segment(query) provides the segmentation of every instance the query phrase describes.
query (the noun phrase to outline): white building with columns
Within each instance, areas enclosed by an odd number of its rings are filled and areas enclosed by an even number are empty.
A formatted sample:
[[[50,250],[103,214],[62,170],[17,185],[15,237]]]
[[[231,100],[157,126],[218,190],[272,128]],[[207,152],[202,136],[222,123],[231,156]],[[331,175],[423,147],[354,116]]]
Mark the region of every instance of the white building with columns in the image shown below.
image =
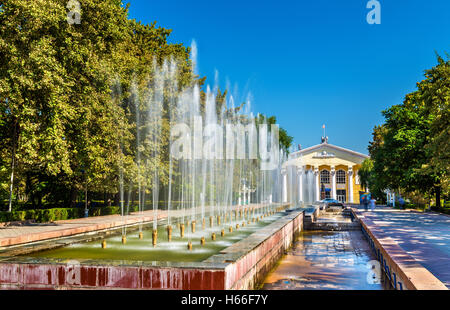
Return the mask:
[[[333,198],[342,202],[353,203],[359,203],[359,195],[362,190],[357,172],[360,168],[363,161],[369,157],[363,154],[327,143],[327,139],[322,139],[322,143],[308,148],[291,153],[288,160],[283,164],[283,201],[287,201],[289,197],[300,202],[312,202],[327,198]]]

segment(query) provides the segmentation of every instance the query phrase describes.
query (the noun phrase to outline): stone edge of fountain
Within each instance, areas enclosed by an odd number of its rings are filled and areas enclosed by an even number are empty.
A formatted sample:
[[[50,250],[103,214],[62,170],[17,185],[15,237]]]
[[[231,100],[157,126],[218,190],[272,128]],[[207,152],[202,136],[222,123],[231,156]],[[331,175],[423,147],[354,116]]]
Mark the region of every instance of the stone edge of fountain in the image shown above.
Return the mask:
[[[298,233],[302,230],[304,209],[289,213],[272,223],[209,258],[202,262],[156,262],[101,260],[78,260],[79,265],[80,277],[79,283],[68,282],[68,277],[73,271],[75,267],[68,265],[68,259],[57,259],[21,257],[0,257],[0,289],[7,289],[56,289],[60,288],[81,289],[106,289],[110,288],[155,289],[249,289],[255,288],[277,261],[290,246]]]

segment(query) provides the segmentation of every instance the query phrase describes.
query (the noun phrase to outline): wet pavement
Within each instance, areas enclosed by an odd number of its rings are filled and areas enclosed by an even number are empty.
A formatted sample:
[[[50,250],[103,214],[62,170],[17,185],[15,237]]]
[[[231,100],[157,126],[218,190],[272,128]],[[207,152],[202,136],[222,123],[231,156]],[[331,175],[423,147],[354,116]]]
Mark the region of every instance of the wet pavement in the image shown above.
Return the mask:
[[[389,289],[389,284],[383,279],[377,283],[369,283],[375,281],[367,280],[370,275],[370,266],[369,261],[376,259],[361,231],[304,231],[285,256],[280,260],[275,268],[269,273],[261,289],[278,290],[375,290]]]

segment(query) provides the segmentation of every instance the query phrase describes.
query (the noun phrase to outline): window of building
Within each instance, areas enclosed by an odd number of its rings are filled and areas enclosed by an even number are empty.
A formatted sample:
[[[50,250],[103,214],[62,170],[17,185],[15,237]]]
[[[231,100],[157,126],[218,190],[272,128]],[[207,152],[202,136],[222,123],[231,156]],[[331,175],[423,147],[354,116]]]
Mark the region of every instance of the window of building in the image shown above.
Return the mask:
[[[330,172],[327,170],[322,170],[320,173],[320,182],[326,184],[330,184]]]
[[[345,184],[346,182],[346,172],[343,170],[338,170],[336,174],[336,180],[337,184]]]

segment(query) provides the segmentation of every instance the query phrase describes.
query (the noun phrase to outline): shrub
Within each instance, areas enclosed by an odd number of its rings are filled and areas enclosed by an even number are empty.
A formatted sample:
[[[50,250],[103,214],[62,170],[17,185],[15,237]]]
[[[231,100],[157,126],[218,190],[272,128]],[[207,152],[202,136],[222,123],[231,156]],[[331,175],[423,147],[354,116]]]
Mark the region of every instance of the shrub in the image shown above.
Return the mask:
[[[416,209],[424,211],[427,208],[426,205],[410,203],[406,203],[404,207],[406,209]]]
[[[10,221],[10,219],[12,215],[12,213],[6,212],[0,212],[0,222],[6,222]]]
[[[444,207],[439,208],[435,206],[433,206],[430,208],[433,212],[434,211],[446,214],[450,214],[450,208],[442,208]]]
[[[0,212],[0,222],[24,221],[25,220],[34,220],[41,223],[46,222],[61,220],[71,219],[80,217],[80,210],[73,208],[55,208],[51,209],[41,209],[20,211],[4,212]]]
[[[84,208],[53,208],[51,209],[33,209],[17,211],[7,212],[0,212],[0,222],[6,222],[30,220],[34,220],[39,223],[49,222],[54,221],[72,219],[84,217]],[[116,206],[106,207],[97,207],[89,209],[89,216],[100,216],[118,214],[122,213],[120,207]],[[129,206],[129,212],[138,212],[138,206]],[[126,206],[124,210],[126,213]]]
[[[120,207],[116,206],[107,206],[103,207],[99,207],[91,208],[89,210],[89,216],[102,216],[107,215],[120,214],[121,212],[121,211]]]

